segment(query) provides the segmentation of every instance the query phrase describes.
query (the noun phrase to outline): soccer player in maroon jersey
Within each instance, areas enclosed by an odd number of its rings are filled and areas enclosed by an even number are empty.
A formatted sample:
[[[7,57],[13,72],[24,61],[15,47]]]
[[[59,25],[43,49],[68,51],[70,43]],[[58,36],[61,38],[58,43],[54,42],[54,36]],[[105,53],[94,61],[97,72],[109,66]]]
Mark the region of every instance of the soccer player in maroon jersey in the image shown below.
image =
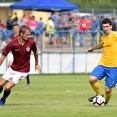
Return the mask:
[[[19,25],[16,23],[14,23],[13,26],[13,33],[10,37],[9,40],[9,42],[12,40],[20,38],[19,37]],[[29,73],[26,77],[27,82],[26,87],[29,88],[30,86],[30,84]],[[8,63],[9,68],[12,64],[14,62],[12,61],[14,60],[10,60]]]
[[[19,36],[19,25],[16,23],[14,23],[13,26],[13,33],[8,40],[9,42],[14,39],[17,39]]]
[[[12,52],[14,60],[12,65],[7,70],[2,77],[2,79],[0,81],[0,93],[2,92],[4,84],[5,86],[4,93],[2,98],[0,100],[0,106],[3,106],[5,104],[6,100],[6,99],[9,95],[11,91],[12,86],[13,87],[26,77],[29,73],[30,67],[30,59],[31,51],[33,51],[35,60],[35,69],[38,70],[39,74],[41,71],[41,69],[39,65],[38,64],[38,53],[37,48],[35,42],[31,39],[30,38],[30,30],[27,26],[23,26],[20,28],[19,35],[20,35],[18,39],[15,39],[8,43],[8,45],[3,49],[2,54],[0,58],[0,65],[1,65],[10,51]]]

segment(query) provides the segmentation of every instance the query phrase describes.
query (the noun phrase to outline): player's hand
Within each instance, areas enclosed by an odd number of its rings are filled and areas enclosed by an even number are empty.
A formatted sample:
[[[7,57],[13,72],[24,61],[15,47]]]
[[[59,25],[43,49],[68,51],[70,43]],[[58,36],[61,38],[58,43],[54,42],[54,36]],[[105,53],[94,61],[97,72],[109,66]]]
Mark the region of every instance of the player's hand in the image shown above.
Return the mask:
[[[41,67],[39,65],[35,65],[35,70],[38,70],[39,73],[41,73]]]
[[[89,47],[88,52],[92,52],[93,50],[94,49],[90,48]]]

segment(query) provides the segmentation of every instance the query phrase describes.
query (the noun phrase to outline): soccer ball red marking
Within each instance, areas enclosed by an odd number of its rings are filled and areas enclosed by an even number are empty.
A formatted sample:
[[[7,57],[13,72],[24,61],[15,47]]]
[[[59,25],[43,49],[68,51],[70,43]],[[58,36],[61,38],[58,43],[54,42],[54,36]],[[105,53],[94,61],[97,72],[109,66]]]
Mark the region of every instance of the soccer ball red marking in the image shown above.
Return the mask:
[[[100,107],[105,105],[105,101],[104,97],[100,96],[95,96],[97,97],[94,97],[93,101],[93,105],[96,107]]]

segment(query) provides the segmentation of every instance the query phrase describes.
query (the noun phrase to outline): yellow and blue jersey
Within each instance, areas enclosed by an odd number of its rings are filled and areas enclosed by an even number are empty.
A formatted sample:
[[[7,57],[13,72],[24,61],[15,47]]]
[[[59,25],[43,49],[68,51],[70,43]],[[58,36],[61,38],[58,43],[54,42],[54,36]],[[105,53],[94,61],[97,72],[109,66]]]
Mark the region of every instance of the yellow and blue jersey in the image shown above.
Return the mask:
[[[103,52],[101,57],[98,63],[100,65],[107,67],[117,67],[117,32],[115,32],[111,31],[109,35],[104,35],[101,37],[100,44],[102,44]]]

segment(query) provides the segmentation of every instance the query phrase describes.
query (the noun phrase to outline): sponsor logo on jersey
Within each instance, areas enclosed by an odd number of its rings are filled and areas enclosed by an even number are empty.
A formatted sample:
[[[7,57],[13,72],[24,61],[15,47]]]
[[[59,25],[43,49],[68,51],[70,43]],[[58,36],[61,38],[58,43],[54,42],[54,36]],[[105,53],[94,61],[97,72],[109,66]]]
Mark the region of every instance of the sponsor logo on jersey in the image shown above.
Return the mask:
[[[30,51],[30,47],[27,47],[26,50],[28,53]]]
[[[21,49],[15,49],[15,51],[19,51]]]
[[[109,35],[109,38],[112,38],[112,35]]]

